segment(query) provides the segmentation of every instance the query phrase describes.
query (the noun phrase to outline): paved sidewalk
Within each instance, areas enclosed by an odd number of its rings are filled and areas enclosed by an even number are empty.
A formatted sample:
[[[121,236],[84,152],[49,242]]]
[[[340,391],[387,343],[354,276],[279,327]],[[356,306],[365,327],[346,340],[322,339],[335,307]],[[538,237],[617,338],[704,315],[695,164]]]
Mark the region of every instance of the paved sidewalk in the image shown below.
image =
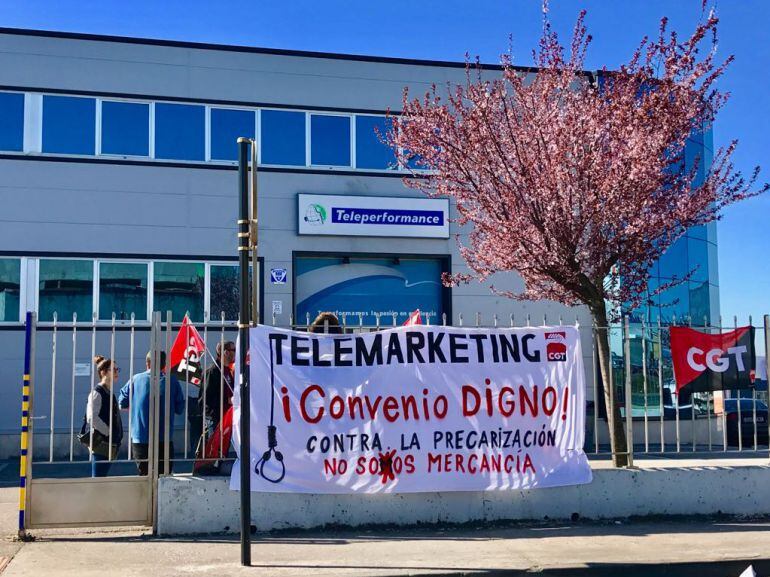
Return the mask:
[[[38,540],[23,546],[1,577],[33,576],[38,577],[140,576],[249,575],[335,577],[418,575],[545,575],[600,575],[624,577],[666,575],[707,577],[712,576],[738,576],[747,565],[752,563],[760,576],[770,575],[770,522],[692,521],[651,523],[559,524],[486,528],[482,526],[439,529],[318,531],[254,537],[252,568],[240,567],[239,543],[233,538],[203,537],[196,539],[155,539],[140,532],[89,532],[69,530],[37,532]]]
[[[417,575],[548,575],[552,576],[583,575],[622,577],[688,576],[699,577],[736,577],[751,563],[760,577],[770,577],[770,520],[747,521],[703,519],[592,523],[588,522],[490,525],[483,524],[444,528],[319,530],[254,536],[252,568],[240,567],[240,550],[237,538],[214,536],[156,540],[145,531],[64,529],[32,532],[38,540],[24,544],[11,540],[16,530],[18,490],[9,480],[0,491],[0,572],[3,577],[33,576],[37,577],[142,576],[248,575],[334,577]],[[637,465],[643,467],[699,466],[704,468],[767,464],[766,458],[736,459],[731,455],[722,455],[711,460],[690,463],[685,459],[638,459]],[[608,463],[593,461],[593,467],[604,468]],[[13,558],[4,570],[4,562]]]

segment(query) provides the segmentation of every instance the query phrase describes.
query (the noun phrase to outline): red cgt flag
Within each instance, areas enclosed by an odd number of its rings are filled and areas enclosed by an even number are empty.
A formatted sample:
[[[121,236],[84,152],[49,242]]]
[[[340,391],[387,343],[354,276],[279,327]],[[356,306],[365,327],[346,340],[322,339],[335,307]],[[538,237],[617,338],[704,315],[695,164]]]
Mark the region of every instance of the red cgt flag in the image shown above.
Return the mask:
[[[670,327],[671,351],[677,391],[686,387],[690,392],[700,392],[749,388],[753,387],[756,359],[754,345],[754,327],[745,326],[728,332],[710,334],[687,327]]]
[[[181,381],[185,381],[198,386],[202,380],[201,359],[206,349],[205,343],[196,329],[186,315],[171,349],[170,357],[171,374]]]
[[[420,310],[416,309],[415,311],[410,314],[408,319],[404,322],[402,326],[407,326],[420,325],[424,324],[422,322]]]

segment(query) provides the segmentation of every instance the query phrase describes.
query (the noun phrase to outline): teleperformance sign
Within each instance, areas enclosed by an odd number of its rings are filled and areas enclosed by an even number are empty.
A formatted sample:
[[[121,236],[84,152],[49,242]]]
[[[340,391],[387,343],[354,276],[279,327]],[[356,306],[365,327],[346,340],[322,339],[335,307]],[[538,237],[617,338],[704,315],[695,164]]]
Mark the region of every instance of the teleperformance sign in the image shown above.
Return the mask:
[[[482,329],[419,325],[363,334],[317,335],[265,326],[250,329],[250,379],[251,432],[250,470],[252,491],[298,493],[406,493],[411,492],[516,490],[590,483],[591,471],[584,452],[585,386],[578,327]],[[237,390],[234,399],[235,442],[239,446],[240,399]],[[231,488],[239,489],[239,461],[232,471]]]
[[[299,235],[370,236],[436,238],[449,238],[449,226],[448,219],[449,203],[447,199],[406,198],[402,197],[374,197],[298,194],[298,205]]]

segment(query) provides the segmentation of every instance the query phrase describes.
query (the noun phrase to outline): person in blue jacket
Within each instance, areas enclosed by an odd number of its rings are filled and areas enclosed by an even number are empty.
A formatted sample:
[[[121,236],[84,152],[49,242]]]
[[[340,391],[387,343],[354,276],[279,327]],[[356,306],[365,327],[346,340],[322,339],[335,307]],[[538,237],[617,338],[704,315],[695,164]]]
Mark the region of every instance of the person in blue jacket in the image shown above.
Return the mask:
[[[146,371],[135,375],[121,388],[119,396],[119,404],[122,409],[130,409],[130,438],[133,456],[137,463],[138,470],[140,475],[148,475],[148,457],[150,417],[151,367],[152,354],[148,353],[146,359]],[[165,447],[165,398],[167,377],[165,373],[166,365],[166,357],[165,352],[160,352],[161,375],[159,388],[160,392],[159,445],[159,461],[160,474],[166,474],[164,465]],[[185,405],[184,393],[180,384],[176,378],[172,376],[170,391],[170,426],[169,459],[173,458],[174,452],[173,443],[174,417],[183,413]],[[174,464],[169,460],[169,470]]]

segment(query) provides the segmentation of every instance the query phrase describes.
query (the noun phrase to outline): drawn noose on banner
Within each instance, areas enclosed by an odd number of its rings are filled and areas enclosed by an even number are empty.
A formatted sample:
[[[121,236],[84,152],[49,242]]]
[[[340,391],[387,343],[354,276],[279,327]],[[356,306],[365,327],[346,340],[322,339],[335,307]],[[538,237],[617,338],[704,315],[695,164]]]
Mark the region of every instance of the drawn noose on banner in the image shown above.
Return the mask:
[[[269,338],[270,354],[270,387],[271,391],[270,412],[270,421],[267,430],[268,448],[263,454],[255,466],[254,472],[263,478],[267,481],[276,484],[281,482],[285,476],[286,469],[282,454],[277,447],[277,429],[274,424],[275,383],[273,357],[273,341]],[[281,469],[280,475],[276,478],[272,478],[265,473],[265,466],[271,459],[273,454],[276,461],[280,463]]]

